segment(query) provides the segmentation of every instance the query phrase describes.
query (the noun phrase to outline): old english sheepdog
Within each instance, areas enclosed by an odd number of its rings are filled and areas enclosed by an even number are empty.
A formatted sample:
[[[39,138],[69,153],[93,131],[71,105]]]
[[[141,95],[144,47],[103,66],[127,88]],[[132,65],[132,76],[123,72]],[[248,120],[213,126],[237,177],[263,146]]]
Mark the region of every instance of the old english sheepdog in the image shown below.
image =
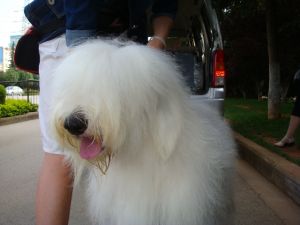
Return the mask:
[[[53,104],[53,133],[64,149],[67,161],[72,165],[75,178],[81,177],[85,180],[88,206],[91,219],[94,224],[109,225],[194,225],[231,224],[232,195],[231,190],[234,167],[235,148],[230,130],[219,115],[203,103],[196,105],[192,102],[181,78],[180,70],[170,55],[154,49],[133,43],[103,40],[94,40],[74,48],[56,70],[54,86],[56,93]]]

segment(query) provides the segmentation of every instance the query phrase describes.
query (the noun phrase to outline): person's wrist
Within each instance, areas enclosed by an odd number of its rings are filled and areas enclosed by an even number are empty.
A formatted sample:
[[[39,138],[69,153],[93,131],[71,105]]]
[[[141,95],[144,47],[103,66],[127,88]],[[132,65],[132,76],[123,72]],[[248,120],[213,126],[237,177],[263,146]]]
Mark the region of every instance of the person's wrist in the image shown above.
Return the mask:
[[[154,36],[150,38],[148,42],[148,46],[151,47],[159,49],[165,49],[166,47],[166,43],[164,38],[159,36]]]

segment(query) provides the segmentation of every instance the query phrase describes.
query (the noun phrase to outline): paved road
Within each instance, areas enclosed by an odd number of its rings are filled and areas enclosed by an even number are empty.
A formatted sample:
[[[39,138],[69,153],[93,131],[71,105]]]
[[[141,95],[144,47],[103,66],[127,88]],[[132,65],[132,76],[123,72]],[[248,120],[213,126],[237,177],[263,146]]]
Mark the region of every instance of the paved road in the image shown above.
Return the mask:
[[[37,176],[41,161],[42,155],[38,120],[34,120],[10,125],[0,126],[0,225],[34,225],[34,201]],[[300,208],[252,169],[248,164],[241,160],[237,159],[238,172],[235,178],[235,201],[236,205],[235,220],[235,225],[300,225]],[[81,188],[75,189],[70,218],[70,225],[89,225],[88,218],[84,212],[85,206]]]

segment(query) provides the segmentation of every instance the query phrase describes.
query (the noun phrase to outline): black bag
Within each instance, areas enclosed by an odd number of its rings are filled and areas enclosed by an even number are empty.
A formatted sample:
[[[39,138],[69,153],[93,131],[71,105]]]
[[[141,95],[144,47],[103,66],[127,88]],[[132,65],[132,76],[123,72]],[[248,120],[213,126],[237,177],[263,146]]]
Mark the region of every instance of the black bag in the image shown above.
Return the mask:
[[[40,36],[38,32],[34,27],[30,27],[26,32],[19,40],[17,43],[15,50],[14,57],[14,62],[16,66],[19,70],[21,70],[32,73],[37,74],[39,73],[39,64],[40,60],[39,53],[39,46]]]

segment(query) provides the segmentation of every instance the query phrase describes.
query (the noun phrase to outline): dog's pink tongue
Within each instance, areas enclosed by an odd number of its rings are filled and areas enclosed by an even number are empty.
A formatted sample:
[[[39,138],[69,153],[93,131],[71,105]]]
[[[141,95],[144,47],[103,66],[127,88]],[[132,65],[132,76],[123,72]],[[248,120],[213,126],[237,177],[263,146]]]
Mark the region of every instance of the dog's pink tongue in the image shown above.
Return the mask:
[[[81,138],[80,149],[80,155],[82,158],[87,160],[92,159],[99,155],[101,153],[102,149],[102,143],[100,142],[98,142],[91,138],[87,137],[83,137]]]

